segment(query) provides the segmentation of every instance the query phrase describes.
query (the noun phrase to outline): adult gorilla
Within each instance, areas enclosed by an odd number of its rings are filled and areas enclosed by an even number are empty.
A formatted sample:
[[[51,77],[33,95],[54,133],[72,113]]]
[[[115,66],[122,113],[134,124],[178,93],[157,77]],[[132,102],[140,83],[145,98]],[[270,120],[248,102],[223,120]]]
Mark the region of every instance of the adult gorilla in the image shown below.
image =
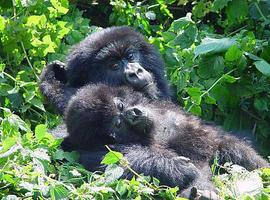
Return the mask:
[[[88,83],[104,83],[113,86],[127,85],[146,94],[151,98],[157,98],[168,99],[172,96],[165,77],[164,64],[159,54],[154,47],[145,41],[142,35],[138,33],[129,27],[123,26],[103,29],[90,35],[78,44],[73,47],[67,57],[67,66],[59,61],[54,61],[44,68],[41,77],[40,89],[42,93],[61,115],[63,113],[71,96],[75,93],[78,88]]]

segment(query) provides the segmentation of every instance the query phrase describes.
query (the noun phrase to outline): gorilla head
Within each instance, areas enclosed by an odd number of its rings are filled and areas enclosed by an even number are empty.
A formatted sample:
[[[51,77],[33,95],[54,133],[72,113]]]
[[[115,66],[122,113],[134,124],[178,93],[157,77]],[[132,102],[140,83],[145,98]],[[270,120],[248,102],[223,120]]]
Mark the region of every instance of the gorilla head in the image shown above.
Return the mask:
[[[129,85],[137,90],[144,91],[148,94],[158,97],[169,97],[169,90],[167,82],[165,78],[164,69],[164,64],[157,51],[148,43],[144,39],[141,34],[138,33],[129,27],[121,26],[123,27],[115,27],[107,28],[92,34],[77,45],[72,49],[67,59],[67,80],[69,85],[73,87],[81,86],[87,83],[99,83],[101,82],[113,86]]]
[[[148,144],[149,140],[146,133],[152,128],[152,123],[141,111],[131,105],[136,105],[149,102],[150,100],[141,93],[132,90],[127,87],[118,87],[114,88],[99,84],[98,86],[92,85],[86,86],[79,90],[75,96],[71,98],[65,113],[65,118],[69,135],[69,139],[72,143],[74,149],[90,149],[100,145],[111,144],[115,143],[115,139],[117,138],[117,143],[134,143],[139,142],[144,144]]]

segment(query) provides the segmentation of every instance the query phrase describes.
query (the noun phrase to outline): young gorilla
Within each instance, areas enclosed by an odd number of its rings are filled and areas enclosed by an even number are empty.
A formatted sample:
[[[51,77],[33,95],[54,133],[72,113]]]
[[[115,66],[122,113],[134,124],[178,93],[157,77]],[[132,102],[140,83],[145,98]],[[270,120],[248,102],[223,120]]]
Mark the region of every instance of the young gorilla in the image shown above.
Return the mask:
[[[105,144],[112,144],[115,149],[121,151],[136,171],[159,178],[161,182],[171,186],[178,185],[182,188],[186,188],[191,183],[195,181],[199,189],[213,189],[209,180],[211,172],[208,163],[212,161],[217,153],[221,166],[226,162],[231,162],[242,166],[249,170],[269,166],[267,162],[262,158],[249,146],[235,137],[227,134],[219,128],[207,124],[197,118],[182,111],[177,107],[169,102],[150,100],[142,94],[125,87],[112,88],[104,85],[90,85],[80,90],[70,101],[65,114],[67,127],[70,139],[77,150],[80,150],[81,155],[80,162],[88,169],[95,170],[105,150],[101,148]],[[184,156],[190,158],[195,167],[184,159],[178,156]],[[207,170],[202,173],[198,172],[197,168]]]
[[[86,84],[91,83],[104,83],[111,86],[116,86],[127,85],[139,91],[143,92],[151,98],[159,98],[170,99],[171,93],[164,72],[164,64],[159,54],[154,47],[145,41],[142,35],[130,28],[125,26],[120,26],[103,29],[90,35],[78,44],[73,47],[67,58],[67,66],[59,61],[55,61],[46,66],[41,75],[40,89],[42,94],[48,99],[49,103],[55,107],[59,114],[63,114],[69,100],[71,96],[75,93],[77,89]]]
[[[124,87],[111,88],[105,85],[100,84],[98,85],[88,85],[79,90],[76,95],[71,98],[65,113],[65,118],[69,135],[68,137],[72,144],[74,149],[79,151],[80,155],[80,163],[84,165],[88,170],[93,171],[102,170],[105,168],[99,164],[103,157],[108,151],[103,145],[108,145],[115,150],[122,152],[128,160],[129,164],[135,171],[158,178],[163,185],[174,186],[178,185],[182,190],[182,194],[189,198],[197,195],[196,191],[190,192],[195,182],[197,187],[204,190],[202,195],[207,196],[212,195],[210,190],[215,190],[210,181],[211,172],[208,165],[202,169],[198,170],[188,159],[177,154],[173,150],[161,145],[152,143],[150,135],[148,132],[152,131],[135,125],[129,126],[123,126],[121,119],[117,117],[119,113],[122,109],[120,99],[123,99],[128,105],[149,104],[151,100],[141,93]],[[123,176],[131,179],[132,175],[127,169]],[[149,123],[152,124],[150,121],[146,120],[145,125]]]

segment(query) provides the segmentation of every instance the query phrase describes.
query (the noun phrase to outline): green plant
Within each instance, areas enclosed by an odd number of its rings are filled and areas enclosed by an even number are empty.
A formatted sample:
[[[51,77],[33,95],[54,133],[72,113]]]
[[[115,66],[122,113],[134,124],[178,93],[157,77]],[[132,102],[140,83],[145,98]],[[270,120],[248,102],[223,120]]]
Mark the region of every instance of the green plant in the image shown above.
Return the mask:
[[[39,0],[29,1],[19,1],[15,1],[2,3],[0,9],[0,38],[1,42],[0,63],[0,72],[1,76],[0,91],[0,102],[1,106],[10,108],[14,111],[20,114],[23,119],[29,120],[29,123],[36,125],[54,117],[48,113],[45,114],[45,110],[42,99],[37,88],[38,76],[46,63],[57,58],[63,60],[69,46],[84,38],[89,31],[88,20],[81,17],[81,13],[73,7],[69,8],[68,0],[59,0],[43,1]]]

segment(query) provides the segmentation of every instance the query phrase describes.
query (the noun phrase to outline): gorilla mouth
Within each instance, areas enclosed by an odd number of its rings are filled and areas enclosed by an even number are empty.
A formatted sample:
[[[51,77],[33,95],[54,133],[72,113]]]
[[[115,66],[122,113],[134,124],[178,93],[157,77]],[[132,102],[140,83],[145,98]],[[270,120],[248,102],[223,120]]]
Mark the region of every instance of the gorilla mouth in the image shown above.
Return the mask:
[[[138,89],[141,90],[143,91],[148,89],[152,87],[154,84],[153,82],[149,82],[151,83],[146,83],[145,85]]]

